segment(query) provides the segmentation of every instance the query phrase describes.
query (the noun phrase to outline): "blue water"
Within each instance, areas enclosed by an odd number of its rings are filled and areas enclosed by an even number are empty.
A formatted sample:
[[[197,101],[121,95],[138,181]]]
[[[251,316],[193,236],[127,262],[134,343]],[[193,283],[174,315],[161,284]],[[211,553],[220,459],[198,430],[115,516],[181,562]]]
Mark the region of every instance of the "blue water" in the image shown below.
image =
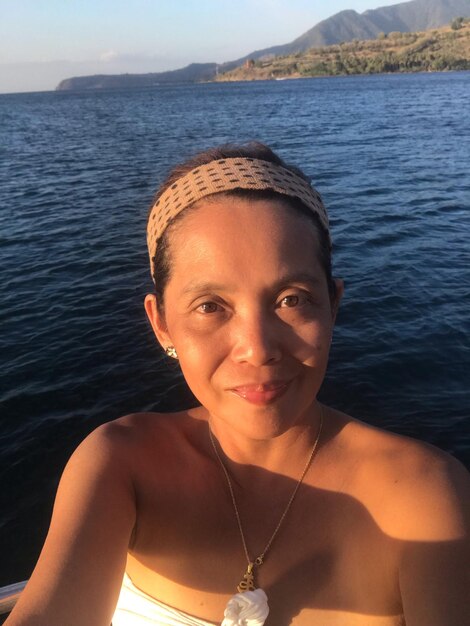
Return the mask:
[[[28,577],[46,531],[58,477],[73,448],[98,424],[132,411],[174,409],[192,402],[175,369],[163,362],[143,313],[142,299],[151,286],[145,244],[146,213],[154,191],[170,165],[201,148],[222,142],[260,139],[312,176],[329,209],[335,246],[335,272],[346,280],[346,293],[338,321],[329,371],[322,393],[323,400],[366,421],[431,442],[454,454],[470,467],[469,383],[470,235],[469,126],[470,72],[459,73],[332,78],[275,82],[158,87],[150,90],[85,93],[43,93],[0,96],[0,331],[1,473],[0,585]]]

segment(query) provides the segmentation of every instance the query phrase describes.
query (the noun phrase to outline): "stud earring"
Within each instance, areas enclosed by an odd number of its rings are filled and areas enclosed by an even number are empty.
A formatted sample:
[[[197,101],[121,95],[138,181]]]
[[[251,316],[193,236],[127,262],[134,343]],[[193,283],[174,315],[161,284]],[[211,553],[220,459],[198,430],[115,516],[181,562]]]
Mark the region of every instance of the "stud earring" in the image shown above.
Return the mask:
[[[170,358],[178,359],[178,356],[175,348],[173,347],[175,346],[169,346],[165,348],[165,352],[167,356],[172,357]]]

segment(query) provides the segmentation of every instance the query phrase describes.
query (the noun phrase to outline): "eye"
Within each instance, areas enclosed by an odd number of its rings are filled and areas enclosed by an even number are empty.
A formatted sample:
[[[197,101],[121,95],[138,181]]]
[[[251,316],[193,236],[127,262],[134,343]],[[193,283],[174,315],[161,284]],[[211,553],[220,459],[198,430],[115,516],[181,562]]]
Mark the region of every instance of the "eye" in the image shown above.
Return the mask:
[[[214,302],[204,302],[197,307],[197,311],[202,313],[205,314],[210,314],[222,310],[221,306]]]
[[[294,307],[298,305],[300,301],[300,299],[298,295],[287,295],[289,296],[285,296],[280,300],[279,305],[282,308],[289,308]]]

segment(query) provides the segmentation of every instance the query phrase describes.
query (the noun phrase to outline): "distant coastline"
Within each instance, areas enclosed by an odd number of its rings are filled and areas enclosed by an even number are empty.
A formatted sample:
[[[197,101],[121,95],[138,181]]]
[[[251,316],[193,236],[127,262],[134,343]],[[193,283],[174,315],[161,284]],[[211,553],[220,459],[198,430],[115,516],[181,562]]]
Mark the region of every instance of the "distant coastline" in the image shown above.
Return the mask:
[[[219,82],[265,80],[274,79],[279,80],[326,76],[391,73],[432,72],[460,70],[470,70],[470,20],[464,20],[449,26],[422,32],[405,33],[393,32],[387,35],[382,33],[377,39],[347,42],[319,48],[313,48],[304,53],[299,53],[263,60],[247,60],[243,66],[218,75],[215,80]]]
[[[81,76],[62,80],[55,90],[78,90],[127,89],[151,87],[168,84],[181,84],[267,80],[282,80],[286,79],[367,74],[455,71],[470,70],[470,18],[458,17],[448,25],[423,31],[379,33],[376,38],[360,39],[316,47],[281,55],[270,54],[259,56],[258,52],[246,58],[220,65],[213,63],[195,63],[181,69],[157,73]]]

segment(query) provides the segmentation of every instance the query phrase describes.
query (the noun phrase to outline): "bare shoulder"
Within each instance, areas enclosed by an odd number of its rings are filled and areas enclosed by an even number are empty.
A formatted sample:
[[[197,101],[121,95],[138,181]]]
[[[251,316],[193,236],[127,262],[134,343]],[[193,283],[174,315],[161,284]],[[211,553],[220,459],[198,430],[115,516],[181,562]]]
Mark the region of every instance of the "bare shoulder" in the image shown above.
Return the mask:
[[[379,429],[342,415],[343,427],[338,436],[341,448],[348,458],[352,477],[351,488],[371,512],[387,534],[409,539],[432,540],[460,537],[470,530],[470,475],[462,464],[451,455],[427,443]]]
[[[103,424],[90,433],[80,446],[87,447],[103,447],[103,449],[124,450],[129,447],[141,444],[151,439],[172,436],[178,436],[188,423],[188,412],[170,413],[142,412],[140,413],[132,413]]]
[[[187,411],[173,413],[166,413],[146,412],[129,414],[100,426],[90,433],[77,449],[74,456],[86,457],[93,456],[95,464],[97,458],[130,471],[140,468],[147,463],[157,464],[161,461],[173,460],[195,448],[200,437],[202,419]]]
[[[135,534],[139,497],[149,478],[163,473],[154,471],[159,458],[170,459],[178,448],[178,441],[192,440],[190,432],[196,422],[184,414],[168,415],[141,413],[126,416],[98,427],[79,445],[67,464],[59,484],[50,528],[39,560],[29,582],[9,620],[10,625],[39,624],[82,626],[97,626],[110,623],[121,585],[128,550]],[[172,471],[165,474],[173,476]]]

